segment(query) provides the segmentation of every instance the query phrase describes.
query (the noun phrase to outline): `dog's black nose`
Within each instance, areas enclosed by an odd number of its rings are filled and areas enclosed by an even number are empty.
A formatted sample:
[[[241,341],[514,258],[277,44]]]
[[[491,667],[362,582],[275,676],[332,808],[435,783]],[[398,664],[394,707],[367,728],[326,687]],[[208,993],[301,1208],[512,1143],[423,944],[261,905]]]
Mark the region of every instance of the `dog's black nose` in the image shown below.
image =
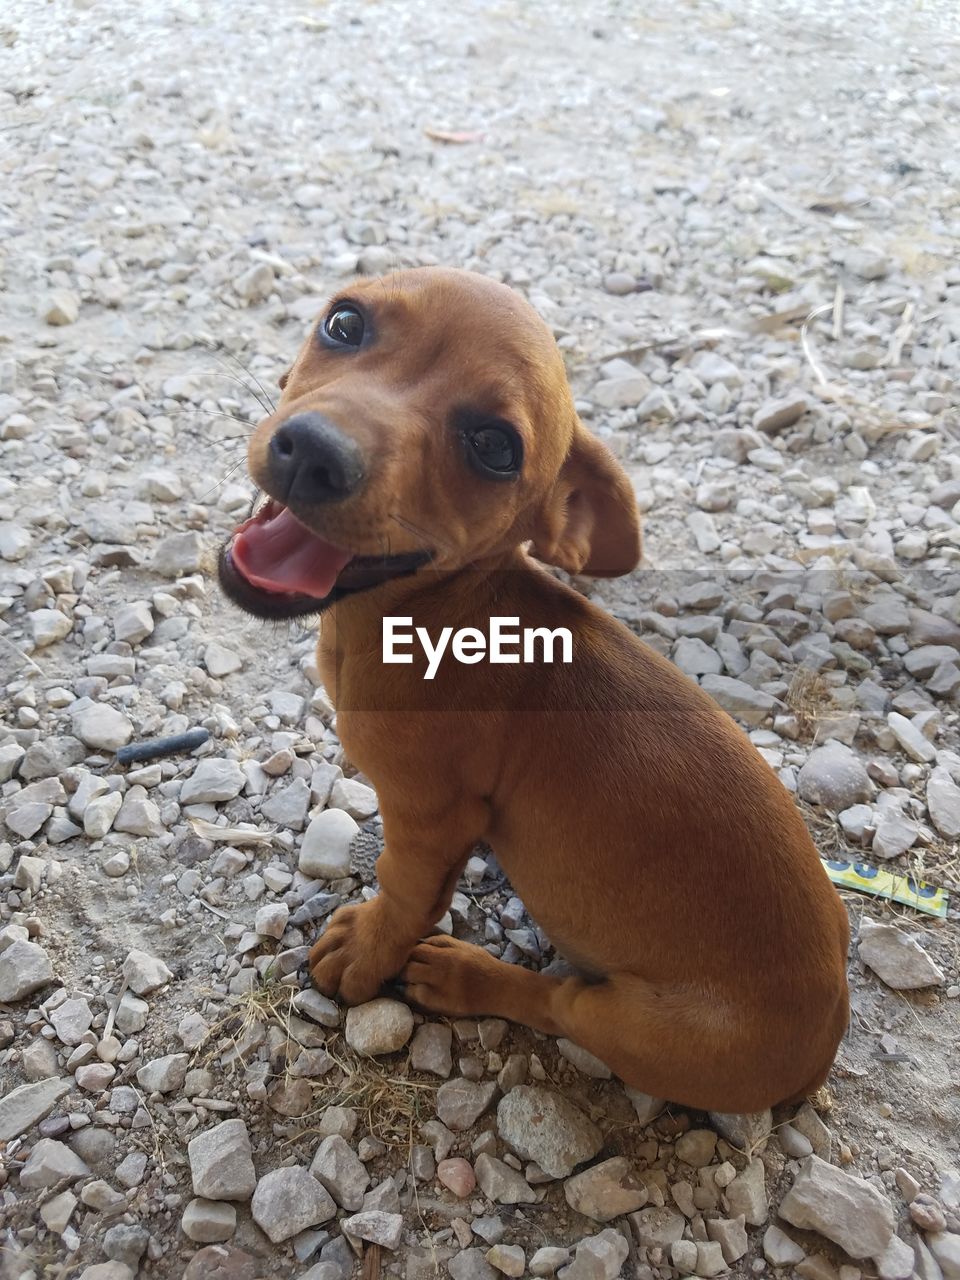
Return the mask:
[[[296,501],[304,505],[335,502],[346,498],[356,491],[363,479],[362,456],[357,445],[317,412],[306,412],[291,417],[275,431],[269,446],[269,469],[285,502]]]

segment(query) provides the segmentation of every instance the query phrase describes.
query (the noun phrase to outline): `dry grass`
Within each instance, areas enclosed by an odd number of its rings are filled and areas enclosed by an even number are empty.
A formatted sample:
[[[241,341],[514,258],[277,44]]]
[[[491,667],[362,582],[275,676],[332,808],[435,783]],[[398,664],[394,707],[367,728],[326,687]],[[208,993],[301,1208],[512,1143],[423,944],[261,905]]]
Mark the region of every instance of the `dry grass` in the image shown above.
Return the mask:
[[[329,1078],[310,1081],[317,1106],[301,1118],[296,1140],[315,1130],[316,1122],[328,1106],[350,1107],[357,1112],[365,1128],[390,1146],[411,1148],[414,1133],[420,1124],[435,1115],[434,1095],[438,1085],[411,1077],[409,1063],[384,1062],[355,1053],[332,1033],[323,1048],[336,1065]],[[290,1030],[290,1019],[299,987],[284,984],[269,976],[249,992],[236,997],[230,1009],[209,1029],[193,1057],[206,1067],[221,1054],[224,1039],[231,1041],[239,1056],[241,1045],[257,1027],[276,1026],[286,1031],[290,1048],[300,1049]]]
[[[794,673],[784,699],[786,704],[796,717],[800,728],[801,735],[805,737],[810,736],[814,733],[819,722],[832,708],[834,704],[832,689],[822,674],[805,667],[798,667]]]
[[[435,1116],[434,1098],[438,1085],[410,1077],[409,1063],[382,1062],[356,1053],[341,1044],[335,1052],[328,1041],[326,1051],[336,1064],[338,1071],[336,1078],[312,1082],[318,1107],[303,1118],[306,1133],[310,1131],[310,1121],[316,1119],[329,1106],[349,1107],[356,1111],[367,1130],[392,1148],[412,1147],[414,1133],[421,1123]]]
[[[289,1020],[293,1010],[293,1001],[299,991],[299,987],[282,983],[267,972],[267,976],[250,991],[235,997],[227,1011],[209,1027],[203,1040],[194,1053],[194,1062],[202,1052],[201,1066],[207,1067],[221,1052],[221,1040],[229,1039],[239,1054],[241,1042],[258,1026],[276,1025],[289,1034]]]

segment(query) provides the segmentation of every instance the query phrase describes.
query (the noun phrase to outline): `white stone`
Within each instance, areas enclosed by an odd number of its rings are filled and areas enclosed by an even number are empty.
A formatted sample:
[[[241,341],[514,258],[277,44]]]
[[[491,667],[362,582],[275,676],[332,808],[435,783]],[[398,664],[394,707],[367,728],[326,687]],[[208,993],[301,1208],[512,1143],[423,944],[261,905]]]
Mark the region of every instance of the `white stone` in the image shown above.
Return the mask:
[[[223,1201],[215,1201],[197,1197],[188,1203],[181,1220],[181,1229],[188,1238],[198,1243],[211,1243],[220,1242],[230,1239],[236,1231],[236,1209],[234,1205]]]
[[[62,1181],[73,1181],[88,1176],[91,1171],[85,1162],[64,1143],[51,1139],[41,1139],[31,1148],[29,1157],[20,1172],[20,1187],[33,1190],[50,1187]]]
[[[233,799],[239,795],[246,779],[238,762],[230,758],[212,757],[199,760],[193,773],[183,784],[180,795],[181,804],[219,803]]]
[[[830,743],[811,752],[798,777],[798,789],[801,798],[812,804],[819,805],[834,812],[839,812],[872,799],[875,789],[863,765],[853,752],[840,744]]]
[[[311,1174],[319,1180],[340,1206],[350,1212],[357,1212],[363,1207],[364,1195],[370,1183],[369,1174],[357,1155],[341,1135],[335,1133],[325,1138],[318,1149],[310,1168]]]
[[[774,697],[735,678],[716,674],[705,674],[701,681],[701,687],[730,715],[751,727],[758,727],[769,719],[779,704]]]
[[[378,806],[376,792],[370,787],[356,780],[340,777],[333,785],[330,800],[331,808],[346,811],[353,819],[364,820],[376,813]]]
[[[123,802],[123,794],[118,791],[111,791],[90,800],[83,812],[83,826],[85,834],[92,839],[101,839],[109,832]]]
[[[413,1015],[408,1006],[398,1001],[386,998],[377,998],[372,1001],[350,1008],[347,1013],[344,1035],[348,1045],[357,1052],[369,1056],[377,1056],[398,1051],[408,1042],[413,1030]]]
[[[931,820],[939,833],[948,840],[954,840],[960,837],[960,789],[953,780],[949,770],[943,767],[938,767],[933,770],[927,783],[926,796],[927,805]]]
[[[216,641],[209,641],[205,648],[203,660],[209,674],[215,678],[219,679],[242,669],[244,660],[238,654]]]
[[[595,1124],[568,1099],[559,1094],[536,1085],[520,1085],[504,1096],[498,1104],[497,1123],[500,1137],[522,1158],[534,1161],[552,1178],[562,1178],[571,1174],[577,1165],[595,1156],[602,1146],[602,1134]]]
[[[945,974],[911,936],[891,924],[876,922],[865,917],[861,920],[858,952],[861,959],[893,990],[907,990],[943,984]]]
[[[793,1265],[803,1260],[805,1254],[803,1249],[776,1225],[771,1224],[765,1231],[763,1239],[763,1248],[764,1256],[771,1265],[777,1267]]]
[[[80,308],[80,299],[75,291],[65,288],[55,288],[46,295],[40,305],[40,318],[47,324],[51,326],[63,326],[70,325],[76,322],[79,316]]]
[[[127,716],[110,705],[99,703],[95,703],[79,712],[72,720],[73,733],[89,747],[113,751],[129,742],[133,734],[133,725]]]
[[[910,820],[898,809],[891,807],[882,811],[877,819],[872,844],[872,849],[876,857],[885,860],[900,856],[914,845],[920,833],[918,824]]]
[[[115,830],[141,836],[161,836],[164,830],[158,806],[149,798],[145,788],[135,784],[126,793],[113,824]]]
[[[192,1138],[188,1145],[188,1155],[194,1194],[205,1199],[220,1200],[245,1200],[250,1198],[257,1184],[248,1132],[243,1120],[237,1118],[224,1121]]]
[[[298,864],[301,872],[309,878],[338,879],[349,875],[351,870],[350,852],[353,841],[359,831],[359,826],[350,814],[339,808],[331,808],[324,810],[311,820],[302,838]]]
[[[38,648],[47,647],[65,638],[73,629],[73,621],[57,609],[44,608],[30,612],[28,616],[34,645]]]
[[[29,941],[17,940],[5,949],[0,956],[0,1003],[13,1003],[24,999],[51,982],[54,976],[53,966],[49,956],[41,946]]]
[[[394,1252],[399,1247],[403,1224],[402,1214],[386,1212],[379,1210],[368,1210],[343,1219],[341,1224],[344,1232],[349,1236],[374,1243]]]
[[[935,747],[911,721],[897,712],[890,712],[887,717],[887,723],[904,752],[912,759],[921,763],[931,762],[936,759],[937,752]]]
[[[802,1162],[792,1187],[780,1204],[779,1216],[800,1229],[817,1231],[838,1245],[854,1259],[871,1258],[881,1255],[887,1247],[894,1232],[895,1220],[889,1199],[870,1183],[825,1162],[814,1154]]]
[[[166,1055],[146,1063],[137,1071],[137,1080],[143,1089],[151,1093],[155,1092],[166,1093],[174,1092],[183,1086],[190,1061],[189,1055],[183,1053]]]
[[[577,1245],[573,1261],[557,1273],[560,1280],[615,1280],[629,1253],[628,1242],[620,1232],[612,1228],[608,1228],[595,1236],[584,1239]]]
[[[69,998],[60,1004],[50,1013],[50,1021],[62,1043],[70,1047],[74,1047],[80,1044],[93,1021],[93,1013],[86,999],[80,998]]]
[[[7,1142],[28,1133],[32,1127],[46,1117],[63,1097],[71,1092],[71,1084],[68,1080],[52,1077],[22,1085],[0,1097],[0,1142]]]
[[[151,993],[172,979],[173,973],[162,960],[137,949],[132,949],[127,955],[122,966],[122,971],[131,990],[141,996]]]
[[[17,561],[23,559],[32,544],[32,539],[29,531],[22,526],[8,521],[0,521],[0,558],[9,561]]]
[[[123,606],[114,616],[114,633],[117,640],[136,645],[149,636],[154,631],[154,620],[150,604],[145,601],[137,601]]]
[[[330,1195],[317,1179],[303,1166],[289,1166],[272,1171],[259,1180],[253,1193],[251,1211],[254,1220],[274,1244],[281,1243],[302,1232],[329,1220],[336,1215],[336,1206]]]

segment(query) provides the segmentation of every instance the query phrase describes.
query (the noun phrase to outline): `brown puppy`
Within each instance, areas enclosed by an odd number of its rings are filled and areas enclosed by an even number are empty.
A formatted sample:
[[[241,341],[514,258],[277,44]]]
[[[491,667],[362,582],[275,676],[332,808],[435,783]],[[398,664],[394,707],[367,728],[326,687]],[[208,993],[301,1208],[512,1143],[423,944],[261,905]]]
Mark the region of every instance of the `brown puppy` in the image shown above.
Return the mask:
[[[241,606],[263,617],[325,612],[319,658],[346,753],[376,785],[385,829],[377,898],[338,910],[309,956],[318,988],[353,1003],[373,998],[386,980],[401,974],[409,997],[423,1008],[453,1015],[500,1015],[573,1040],[594,1053],[632,1087],[694,1107],[738,1113],[801,1097],[823,1082],[847,1023],[847,918],[792,800],[739,728],[687,677],[531,559],[592,575],[625,575],[641,556],[633,490],[617,462],[577,420],[559,351],[546,327],[520,296],[485,277],[428,268],[352,285],[332,303],[285,378],[280,406],[256,430],[249,448],[250,474],[271,500],[235,534],[220,560],[223,586]],[[430,932],[447,907],[466,859],[479,840],[487,841],[528,909],[580,976],[553,978],[503,963],[477,947]],[[386,665],[382,658],[383,618],[403,616],[436,640],[443,627],[487,629],[494,616],[573,634],[572,662],[511,665],[445,660],[428,680],[424,652],[413,645],[410,665]]]

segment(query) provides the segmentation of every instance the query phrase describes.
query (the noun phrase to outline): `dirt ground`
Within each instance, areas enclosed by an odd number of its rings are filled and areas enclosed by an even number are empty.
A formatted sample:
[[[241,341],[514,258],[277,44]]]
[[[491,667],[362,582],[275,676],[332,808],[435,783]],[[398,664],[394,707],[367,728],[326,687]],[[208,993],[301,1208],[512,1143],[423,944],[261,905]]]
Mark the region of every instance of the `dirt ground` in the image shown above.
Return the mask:
[[[622,1274],[645,1280],[691,1274],[669,1252],[646,1249],[622,1214],[606,1224],[572,1210],[560,1179],[536,1184],[537,1204],[493,1203],[477,1189],[459,1201],[431,1172],[438,1077],[411,1070],[405,1050],[365,1065],[335,1028],[309,1027],[341,1065],[290,1099],[284,1091],[303,1042],[289,1032],[291,985],[277,986],[274,959],[311,941],[312,924],[256,936],[256,913],[271,903],[297,911],[316,887],[350,897],[371,884],[380,818],[360,805],[353,875],[318,887],[297,869],[302,833],[318,803],[316,769],[345,762],[314,670],[311,626],[266,626],[237,612],[218,589],[213,556],[250,503],[244,442],[327,295],[353,275],[437,263],[483,271],[519,288],[550,323],[564,353],[580,413],[627,465],[645,518],[645,563],[633,576],[586,590],[697,679],[719,671],[771,699],[769,712],[741,722],[799,801],[821,853],[885,866],[960,893],[960,569],[960,272],[954,262],[960,223],[960,11],[952,1],[694,0],[676,4],[366,0],[182,3],[8,0],[0,13],[0,946],[22,927],[50,958],[56,978],[0,1008],[0,1093],[60,1075],[72,1092],[1,1149],[0,1242],[12,1278],[195,1277],[215,1265],[180,1225],[196,1189],[186,1143],[225,1118],[246,1123],[258,1180],[282,1165],[311,1165],[330,1103],[357,1110],[351,1145],[376,1137],[365,1162],[384,1211],[402,1213],[402,1242],[378,1263],[392,1274],[490,1280],[491,1216],[529,1262],[540,1246],[574,1247],[611,1225],[630,1241]],[[820,1106],[835,1165],[867,1181],[890,1203],[901,1240],[940,1238],[903,1278],[960,1275],[960,956],[955,906],[942,918],[842,889],[851,920],[851,1024]],[[604,1156],[696,1184],[674,1151],[679,1133],[720,1123],[673,1109],[643,1125],[619,1082],[584,1074],[542,1035],[454,1026],[452,1076],[493,1080],[515,1054],[527,1080],[564,1093],[601,1127]],[[293,763],[275,775],[252,769],[231,799],[181,804],[192,756],[165,761],[137,781],[76,728],[87,698],[117,709],[136,741],[202,724],[212,735],[200,754],[255,765],[287,751]],[[763,1153],[768,1203],[731,1273],[872,1278],[878,1266],[776,1216],[801,1160],[771,1136]],[[219,1276],[347,1280],[336,1218],[271,1245],[251,1214],[239,1197],[233,1258]],[[510,891],[491,861],[455,902],[450,928],[537,968],[553,951],[525,915],[518,944]],[[921,990],[892,990],[858,955],[861,919],[898,925],[940,974]],[[831,737],[866,769],[859,820],[805,792],[801,771]],[[149,992],[143,1027],[114,1028],[131,949],[163,959],[173,976]],[[27,1187],[20,1174],[41,1137],[78,1152],[87,1171]],[[492,1109],[454,1136],[453,1155],[508,1154]],[[136,1082],[144,1064],[185,1052],[192,1075],[165,1092]],[[123,793],[123,814],[98,835],[72,797]],[[87,1001],[93,1022],[71,1044],[50,1021],[63,999]],[[779,1222],[806,1257],[778,1263],[764,1232]],[[39,1210],[69,1187],[80,1202],[57,1231]],[[703,1215],[737,1216],[719,1197],[687,1218],[685,1239],[702,1240]],[[31,829],[20,792],[36,782],[49,812]],[[912,1211],[904,1169],[938,1207],[930,1220]],[[147,1157],[138,1181],[117,1180],[117,1166],[136,1151]],[[113,1061],[115,1075],[78,1086],[76,1070]],[[933,812],[934,774],[956,819]],[[615,1276],[576,1261],[568,1280]],[[136,601],[150,622],[140,635],[124,613]],[[897,716],[929,744],[906,748]],[[194,1013],[207,1029],[198,1046],[183,1021]],[[720,1145],[739,1174],[751,1153]],[[908,841],[891,854],[883,817]],[[120,1057],[99,1052],[114,1034]]]

